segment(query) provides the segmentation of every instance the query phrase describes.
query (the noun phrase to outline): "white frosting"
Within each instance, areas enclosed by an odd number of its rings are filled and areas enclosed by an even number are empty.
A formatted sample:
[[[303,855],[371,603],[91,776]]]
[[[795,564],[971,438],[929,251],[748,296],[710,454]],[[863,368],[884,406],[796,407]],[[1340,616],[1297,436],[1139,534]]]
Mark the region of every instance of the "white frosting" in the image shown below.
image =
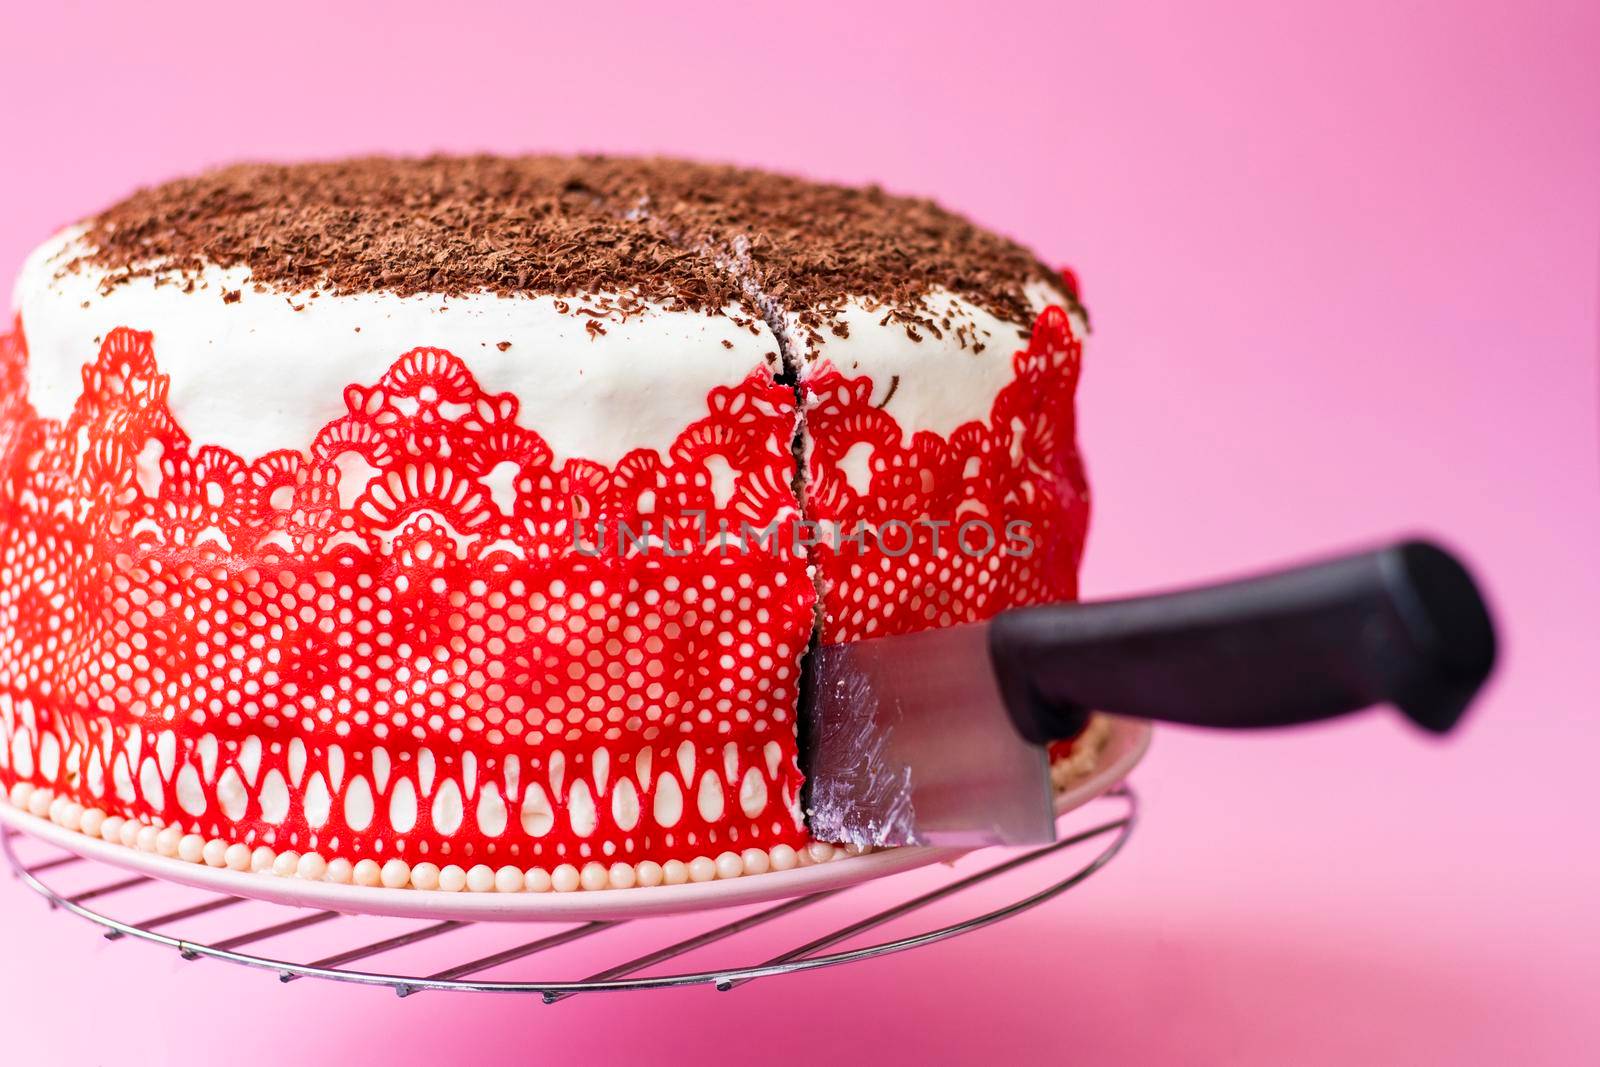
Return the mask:
[[[656,823],[662,827],[670,827],[676,824],[683,814],[683,797],[677,781],[670,773],[663,773],[658,781],[653,801],[653,813]]]
[[[612,810],[613,818],[618,828],[626,832],[631,830],[637,825],[641,812],[639,796],[631,780],[623,778],[618,780],[612,794]]]
[[[580,837],[587,837],[594,831],[598,822],[598,811],[587,783],[581,780],[576,780],[572,784],[568,799],[568,818],[574,833]]]
[[[604,335],[587,332],[588,316],[560,312],[553,296],[317,295],[254,291],[245,268],[204,270],[192,293],[168,279],[132,278],[101,294],[102,273],[87,267],[55,277],[62,264],[81,252],[80,228],[54,236],[27,258],[12,300],[29,342],[28,383],[33,407],[48,418],[65,419],[82,391],[80,367],[96,358],[99,338],[119,325],[153,332],[158,367],[170,377],[169,404],[180,425],[197,443],[221,445],[251,460],[277,448],[305,450],[323,426],[344,414],[344,387],[376,382],[403,353],[421,345],[447,349],[463,360],[486,391],[514,393],[521,403],[519,423],[537,430],[560,458],[579,456],[611,465],[635,447],[664,450],[704,406],[713,386],[737,384],[779,347],[769,329],[757,321],[755,334],[728,316],[650,308],[623,321],[603,319]],[[223,302],[222,293],[238,290],[237,302]]]
[[[706,771],[701,779],[697,800],[697,808],[702,818],[711,823],[719,822],[723,817],[725,806],[725,799],[722,787],[713,771]]]
[[[218,799],[225,815],[232,821],[237,821],[244,817],[248,803],[248,793],[245,785],[235,768],[227,767],[219,778],[216,788]]]
[[[947,315],[953,325],[939,336],[920,328],[921,341],[911,339],[903,322],[885,321],[886,308],[856,299],[839,309],[838,320],[848,327],[848,335],[840,338],[824,325],[817,340],[808,338],[794,313],[787,314],[785,333],[801,364],[804,380],[825,361],[849,377],[869,375],[874,385],[873,401],[894,417],[907,435],[924,429],[946,437],[967,421],[987,421],[996,395],[1014,376],[1013,355],[1028,345],[1027,331],[948,291],[938,289],[927,297],[928,316],[936,321]],[[1061,298],[1041,282],[1027,287],[1026,294],[1035,314]],[[1087,327],[1080,317],[1072,315],[1074,329],[1081,338]],[[956,331],[961,330],[967,343],[964,347]],[[974,341],[983,344],[983,351],[975,351]]]
[[[203,270],[192,293],[170,278],[130,278],[101,293],[104,273],[88,266],[57,275],[63,265],[84,250],[79,226],[61,232],[33,252],[19,276],[13,300],[29,342],[28,382],[31,402],[42,415],[64,420],[81,393],[81,367],[98,353],[98,339],[119,325],[153,332],[157,363],[170,380],[168,402],[180,424],[199,444],[219,444],[251,460],[273,449],[306,449],[322,426],[344,414],[344,387],[376,382],[401,354],[419,345],[445,348],[463,360],[486,391],[513,393],[520,401],[519,421],[540,433],[560,458],[579,456],[610,465],[635,447],[664,450],[699,411],[713,386],[737,384],[780,346],[767,325],[757,320],[752,331],[728,316],[648,307],[639,314],[603,320],[604,334],[590,335],[587,316],[559,311],[554,296],[467,296],[257,292],[245,268]],[[926,429],[945,436],[966,421],[986,419],[995,395],[1012,377],[1012,354],[1027,343],[1024,332],[963,298],[940,289],[927,298],[931,318],[951,317],[952,328],[914,340],[869,299],[852,300],[837,312],[849,335],[841,338],[824,326],[815,342],[798,326],[799,309],[779,310],[793,355],[808,372],[824,359],[848,374],[869,374],[880,400],[908,433]],[[1035,313],[1058,299],[1044,284],[1026,290]],[[238,291],[237,301],[224,302],[223,291]]]
[[[484,787],[479,796],[477,807],[476,820],[480,830],[488,836],[496,837],[503,833],[507,825],[507,809],[495,783],[489,781]]]
[[[433,825],[436,831],[447,836],[453,834],[462,824],[465,812],[460,788],[453,779],[447,778],[442,783],[435,795],[432,803],[431,814]]]
[[[318,772],[312,778],[302,799],[302,809],[308,824],[315,829],[325,825],[331,812],[332,798],[322,774]]]
[[[528,784],[521,802],[520,816],[523,829],[532,837],[541,837],[553,828],[555,820],[554,812],[547,795],[542,787],[537,782]]]
[[[390,826],[399,833],[409,832],[415,825],[417,816],[417,796],[409,778],[400,778],[390,795]]]
[[[353,831],[360,832],[370,826],[375,815],[374,796],[364,775],[356,775],[351,780],[349,786],[344,795],[344,813],[346,825]]]
[[[185,765],[178,774],[175,786],[176,797],[181,808],[190,816],[199,816],[205,812],[207,804],[199,774],[192,765]]]
[[[287,815],[290,801],[287,785],[276,768],[269,770],[264,780],[259,798],[261,807],[261,816],[264,822],[281,825]]]
[[[748,818],[755,818],[766,807],[768,796],[766,781],[757,768],[751,767],[746,772],[740,787],[739,796],[741,809]]]

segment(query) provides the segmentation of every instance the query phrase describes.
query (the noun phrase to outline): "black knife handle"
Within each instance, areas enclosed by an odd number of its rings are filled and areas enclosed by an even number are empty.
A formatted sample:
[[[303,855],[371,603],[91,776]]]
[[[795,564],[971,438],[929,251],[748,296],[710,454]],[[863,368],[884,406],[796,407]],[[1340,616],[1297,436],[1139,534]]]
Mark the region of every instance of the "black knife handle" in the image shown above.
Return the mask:
[[[990,649],[1003,695],[1021,733],[1037,742],[1075,735],[1092,710],[1193,725],[1235,728],[1279,726],[1323,719],[1390,702],[1425,729],[1443,734],[1456,723],[1490,672],[1497,648],[1491,619],[1472,577],[1457,559],[1433,544],[1414,541],[1261,576],[1177,593],[1095,603],[1052,605],[1004,612],[991,622]]]

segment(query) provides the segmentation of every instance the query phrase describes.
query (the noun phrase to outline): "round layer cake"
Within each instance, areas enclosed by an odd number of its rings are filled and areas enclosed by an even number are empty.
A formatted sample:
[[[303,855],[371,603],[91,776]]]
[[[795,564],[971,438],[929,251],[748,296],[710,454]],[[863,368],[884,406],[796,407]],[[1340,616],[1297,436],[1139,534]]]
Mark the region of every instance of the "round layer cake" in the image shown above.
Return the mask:
[[[840,642],[977,620],[1018,604],[1073,599],[1089,504],[1074,439],[1074,395],[1085,323],[1073,291],[1023,248],[924,201],[734,168],[660,160],[475,157],[234,167],[148,189],[47,241],[24,265],[0,359],[0,782],[9,801],[89,834],[210,865],[422,889],[619,888],[781,869],[836,854],[806,834],[797,729],[802,659],[811,641]],[[1062,776],[1093,762],[1097,733],[1056,746]]]

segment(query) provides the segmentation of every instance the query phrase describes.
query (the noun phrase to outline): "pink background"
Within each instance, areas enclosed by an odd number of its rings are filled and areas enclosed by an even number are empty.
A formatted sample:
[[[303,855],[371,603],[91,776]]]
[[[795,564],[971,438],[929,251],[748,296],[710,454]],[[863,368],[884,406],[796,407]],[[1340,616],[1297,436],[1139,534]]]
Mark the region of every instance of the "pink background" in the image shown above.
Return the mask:
[[[1600,251],[1600,6],[1520,3],[1150,4],[803,4],[765,15],[749,4],[586,5],[330,3],[197,5],[9,6],[0,18],[0,95],[6,113],[0,264],[12,265],[52,228],[143,184],[222,160],[429,149],[611,149],[725,158],[933,195],[1079,269],[1096,325],[1080,406],[1097,505],[1085,583],[1091,596],[1158,587],[1405,531],[1436,530],[1474,560],[1500,609],[1506,655],[1490,695],[1456,738],[1432,744],[1389,716],[1250,739],[1168,729],[1136,776],[1148,815],[1125,857],[1071,895],[994,931],[886,961],[748,987],[581,1000],[548,1010],[527,999],[392,995],[268,977],[102,941],[12,885],[0,885],[0,1015],[11,1062],[152,1062],[183,1055],[247,1064],[415,1056],[456,1064],[573,1056],[585,1062],[874,1056],[908,1062],[981,1059],[1266,1063],[1579,1061],[1600,1037],[1600,854],[1595,850],[1600,497],[1597,493],[1596,349]]]

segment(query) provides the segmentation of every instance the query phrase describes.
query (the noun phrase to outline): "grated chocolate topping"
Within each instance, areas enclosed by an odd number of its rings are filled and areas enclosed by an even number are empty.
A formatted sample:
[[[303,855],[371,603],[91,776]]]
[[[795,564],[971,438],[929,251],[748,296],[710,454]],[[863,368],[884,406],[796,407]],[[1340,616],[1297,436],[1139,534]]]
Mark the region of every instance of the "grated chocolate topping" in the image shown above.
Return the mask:
[[[473,156],[414,159],[376,158],[286,165],[241,164],[142,190],[86,222],[85,250],[62,270],[101,269],[107,290],[138,276],[173,280],[190,287],[206,265],[248,268],[252,286],[286,293],[535,294],[574,299],[577,313],[613,317],[649,304],[719,313],[746,303],[789,309],[809,332],[844,329],[832,316],[849,298],[864,299],[915,338],[967,330],[924,300],[934,289],[947,289],[1022,329],[1034,318],[1024,287],[1043,282],[1061,301],[1077,304],[1057,275],[1024,248],[924,199],[888,195],[881,188],[832,185],[750,169],[665,159]]]

